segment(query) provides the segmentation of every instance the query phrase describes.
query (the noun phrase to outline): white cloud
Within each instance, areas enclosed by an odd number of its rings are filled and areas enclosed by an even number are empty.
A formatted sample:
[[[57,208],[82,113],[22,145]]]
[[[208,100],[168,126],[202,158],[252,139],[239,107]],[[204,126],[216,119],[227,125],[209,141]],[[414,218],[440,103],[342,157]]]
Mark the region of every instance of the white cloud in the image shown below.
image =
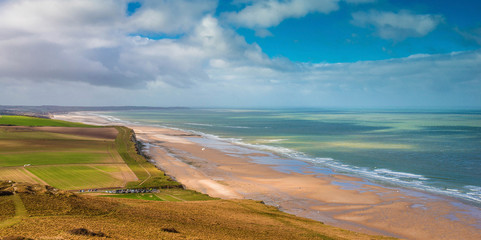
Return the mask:
[[[271,0],[264,0],[262,1],[256,1],[250,5],[247,6],[239,12],[232,12],[225,15],[227,20],[239,26],[251,28],[266,28],[278,25],[280,23],[285,19],[290,18],[299,18],[311,13],[317,12],[324,13],[329,13],[338,9],[339,8],[338,4],[339,0],[289,0],[285,1]]]
[[[345,2],[353,4],[357,4],[368,3],[376,2],[378,0],[344,0]]]
[[[180,87],[187,87],[195,79],[208,78],[202,68],[210,54],[205,42],[188,42],[186,38],[153,40],[136,36],[137,33],[150,34],[184,34],[190,36],[206,18],[208,12],[214,12],[216,7],[215,1],[142,1],[142,6],[131,16],[127,16],[126,11],[127,1],[118,1],[74,0],[70,1],[54,0],[33,1],[24,0],[20,1],[4,1],[0,3],[0,64],[1,78],[6,79],[45,81],[76,81],[87,82],[94,85],[102,85],[120,87],[141,87],[151,81],[162,81]],[[219,35],[223,35],[222,30],[217,30]],[[224,42],[217,42],[219,47]]]
[[[133,105],[246,106],[303,106],[400,104],[413,105],[419,102],[419,96],[432,99],[423,103],[437,103],[445,101],[451,104],[481,103],[481,52],[477,51],[442,55],[417,55],[406,58],[380,61],[367,61],[354,63],[324,64],[295,63],[283,58],[269,58],[257,44],[249,44],[233,30],[223,25],[209,13],[216,10],[214,6],[183,12],[174,10],[198,6],[198,1],[165,1],[151,4],[180,4],[172,10],[176,14],[164,13],[166,5],[157,5],[150,7],[169,22],[181,19],[175,28],[171,28],[161,21],[142,24],[139,18],[144,18],[146,10],[141,9],[151,3],[143,0],[143,6],[129,18],[125,12],[126,1],[72,1],[54,0],[34,1],[0,1],[0,104],[74,104]],[[151,39],[135,35],[143,30],[159,34],[180,35],[173,38]],[[430,29],[425,26],[413,31],[423,33]],[[118,96],[134,96],[128,98]]]
[[[189,31],[194,27],[196,22],[203,18],[206,15],[214,13],[217,6],[217,0],[196,0],[192,1],[178,0],[170,0],[160,1],[154,0],[146,1],[144,0],[141,7],[129,18],[129,26],[132,31],[147,32],[160,32],[168,34],[181,34]]]
[[[250,104],[255,106],[254,101],[267,106],[271,105],[292,106],[433,106],[478,106],[481,101],[481,51],[473,51],[448,54],[430,55],[417,55],[405,58],[377,61],[364,61],[352,63],[323,64],[298,64],[287,71],[265,66],[231,66],[224,68],[208,68],[208,74],[213,80],[221,79],[226,86],[223,90],[224,94],[219,90],[217,94],[224,96],[233,95],[240,89],[246,93],[246,98],[235,102],[229,102],[229,98],[223,101],[225,105]],[[214,92],[217,88],[211,88]]]
[[[421,37],[426,35],[432,31],[443,21],[443,17],[441,15],[421,14],[414,14],[407,11],[401,11],[397,13],[391,12],[380,12],[375,10],[368,12],[357,12],[352,14],[353,19],[352,23],[356,25],[364,27],[373,26],[375,27],[380,37],[387,39],[402,40],[409,37]]]
[[[272,37],[273,35],[269,30],[265,29],[256,29],[255,34],[255,36],[263,38],[268,37]]]

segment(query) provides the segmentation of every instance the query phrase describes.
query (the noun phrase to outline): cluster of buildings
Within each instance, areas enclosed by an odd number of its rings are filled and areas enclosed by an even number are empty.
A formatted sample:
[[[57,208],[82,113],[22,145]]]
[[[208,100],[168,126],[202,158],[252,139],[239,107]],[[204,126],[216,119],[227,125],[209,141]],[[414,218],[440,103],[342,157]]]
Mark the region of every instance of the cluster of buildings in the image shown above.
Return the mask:
[[[149,193],[156,192],[159,190],[155,188],[151,188],[147,189],[121,189],[105,191],[108,193],[122,194],[131,193]]]

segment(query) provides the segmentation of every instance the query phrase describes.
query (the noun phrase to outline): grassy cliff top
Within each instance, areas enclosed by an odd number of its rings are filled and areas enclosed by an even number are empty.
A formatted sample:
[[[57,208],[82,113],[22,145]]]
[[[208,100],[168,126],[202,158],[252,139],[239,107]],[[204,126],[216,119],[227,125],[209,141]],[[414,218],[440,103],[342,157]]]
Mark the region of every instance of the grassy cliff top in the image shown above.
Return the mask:
[[[60,120],[49,119],[35,117],[25,116],[0,115],[0,125],[15,126],[47,126],[70,127],[96,127],[98,126],[94,126],[80,123],[69,122]]]

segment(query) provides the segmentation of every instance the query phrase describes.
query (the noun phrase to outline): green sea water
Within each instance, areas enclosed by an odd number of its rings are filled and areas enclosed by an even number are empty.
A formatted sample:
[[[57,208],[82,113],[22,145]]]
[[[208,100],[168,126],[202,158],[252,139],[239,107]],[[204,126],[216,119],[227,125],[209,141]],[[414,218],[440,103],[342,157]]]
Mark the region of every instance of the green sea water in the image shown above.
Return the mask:
[[[309,109],[266,109],[260,110],[238,109],[167,109],[152,111],[130,111],[101,113],[126,121],[144,124],[157,125],[194,131],[204,134],[208,137],[216,138],[242,146],[274,152],[285,157],[304,161],[316,166],[327,167],[336,172],[349,174],[366,178],[373,182],[391,186],[402,186],[447,195],[481,204],[481,111],[369,110]]]

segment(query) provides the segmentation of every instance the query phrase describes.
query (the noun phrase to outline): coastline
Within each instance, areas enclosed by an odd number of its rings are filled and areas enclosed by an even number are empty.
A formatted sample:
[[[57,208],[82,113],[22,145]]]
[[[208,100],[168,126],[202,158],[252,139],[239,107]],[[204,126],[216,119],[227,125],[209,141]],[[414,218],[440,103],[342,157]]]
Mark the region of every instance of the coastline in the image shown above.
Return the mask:
[[[246,198],[263,201],[267,204],[276,206],[286,212],[321,221],[327,224],[365,233],[386,235],[410,239],[481,239],[481,211],[477,208],[466,205],[456,200],[423,193],[396,188],[390,188],[370,183],[360,178],[329,172],[303,165],[302,162],[281,158],[270,153],[245,148],[225,143],[225,146],[215,146],[218,142],[177,130],[156,127],[117,123],[134,129],[139,140],[149,145],[149,153],[160,168],[187,187],[213,196],[227,199]],[[113,121],[95,116],[82,113],[78,114],[58,115],[54,118],[70,121],[101,125],[113,125]],[[299,171],[287,171],[297,164]],[[282,167],[289,164],[289,168]]]

